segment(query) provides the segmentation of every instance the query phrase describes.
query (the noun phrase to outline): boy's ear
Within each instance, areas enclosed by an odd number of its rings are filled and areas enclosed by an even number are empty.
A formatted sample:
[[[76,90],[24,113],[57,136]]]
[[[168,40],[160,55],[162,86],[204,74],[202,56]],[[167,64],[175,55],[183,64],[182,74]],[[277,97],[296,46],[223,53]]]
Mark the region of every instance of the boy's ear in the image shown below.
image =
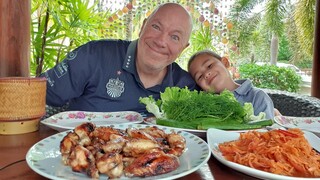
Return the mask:
[[[226,57],[222,57],[221,61],[226,68],[229,68],[230,67],[230,63],[228,59]]]

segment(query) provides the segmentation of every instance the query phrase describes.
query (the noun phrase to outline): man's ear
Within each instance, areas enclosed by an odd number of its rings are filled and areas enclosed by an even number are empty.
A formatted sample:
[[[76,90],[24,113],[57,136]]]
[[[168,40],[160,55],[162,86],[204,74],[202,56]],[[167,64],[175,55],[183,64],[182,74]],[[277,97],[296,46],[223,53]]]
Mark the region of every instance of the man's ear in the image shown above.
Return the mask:
[[[228,59],[226,57],[222,57],[221,61],[223,65],[227,68],[231,67],[230,66],[230,63]]]
[[[190,45],[189,41],[185,47],[186,48]]]
[[[146,17],[143,21],[143,23],[140,29],[139,36],[139,38],[143,30],[147,20],[147,19]]]

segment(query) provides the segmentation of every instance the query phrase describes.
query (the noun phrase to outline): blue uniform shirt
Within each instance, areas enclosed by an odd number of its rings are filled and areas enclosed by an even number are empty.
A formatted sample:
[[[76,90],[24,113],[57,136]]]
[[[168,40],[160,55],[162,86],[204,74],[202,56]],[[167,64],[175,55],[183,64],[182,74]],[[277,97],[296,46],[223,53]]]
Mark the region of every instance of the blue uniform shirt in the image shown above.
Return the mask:
[[[145,88],[141,82],[137,73],[135,63],[135,57],[138,39],[134,41],[112,40],[100,40],[98,41],[92,41],[79,47],[73,51],[60,63],[51,69],[41,75],[47,78],[47,89],[46,102],[48,105],[57,107],[69,103],[69,110],[76,110],[101,112],[124,111],[136,111],[142,113],[147,113],[144,104],[139,103],[139,97],[145,97],[151,95],[157,100],[166,87],[176,86],[182,88],[186,86],[191,90],[198,89],[194,81],[189,74],[175,63],[169,65],[167,73],[162,83],[153,87]]]
[[[266,118],[269,119],[273,119],[274,117],[274,105],[272,99],[264,91],[253,86],[250,80],[236,80],[236,84],[237,83],[241,85],[236,89],[233,91],[235,97],[242,105],[246,102],[248,102],[252,103],[254,110],[254,114],[257,115],[261,112],[265,112],[266,114]]]

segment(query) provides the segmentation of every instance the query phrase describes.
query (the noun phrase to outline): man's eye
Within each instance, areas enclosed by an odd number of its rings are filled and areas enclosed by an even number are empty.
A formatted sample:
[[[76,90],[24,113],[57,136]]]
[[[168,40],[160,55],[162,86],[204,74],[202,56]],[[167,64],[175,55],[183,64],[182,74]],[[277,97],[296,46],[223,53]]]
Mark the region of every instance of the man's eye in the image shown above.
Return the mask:
[[[155,29],[159,30],[160,28],[158,25],[154,24],[151,26]]]
[[[176,35],[173,35],[171,36],[173,40],[178,41],[180,40],[180,37]]]

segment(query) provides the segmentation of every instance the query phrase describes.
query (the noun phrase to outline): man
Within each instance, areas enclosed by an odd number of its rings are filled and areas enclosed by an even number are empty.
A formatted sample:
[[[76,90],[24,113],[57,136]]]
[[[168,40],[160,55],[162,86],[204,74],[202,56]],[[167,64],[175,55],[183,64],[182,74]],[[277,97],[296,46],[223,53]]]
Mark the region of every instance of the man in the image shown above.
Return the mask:
[[[142,113],[146,112],[144,105],[139,102],[139,97],[145,97],[151,95],[155,98],[159,98],[160,92],[164,91],[166,87],[176,86],[181,87],[188,86],[191,90],[197,87],[194,81],[189,74],[178,66],[174,61],[189,44],[188,42],[192,31],[192,21],[190,15],[181,5],[174,3],[168,3],[159,6],[144,22],[142,26],[139,39],[134,41],[112,40],[107,40],[93,41],[86,44],[69,53],[66,59],[52,69],[43,74],[47,79],[47,104],[51,106],[61,106],[69,102],[69,110],[77,110],[103,112],[122,111],[127,110],[136,111]]]

